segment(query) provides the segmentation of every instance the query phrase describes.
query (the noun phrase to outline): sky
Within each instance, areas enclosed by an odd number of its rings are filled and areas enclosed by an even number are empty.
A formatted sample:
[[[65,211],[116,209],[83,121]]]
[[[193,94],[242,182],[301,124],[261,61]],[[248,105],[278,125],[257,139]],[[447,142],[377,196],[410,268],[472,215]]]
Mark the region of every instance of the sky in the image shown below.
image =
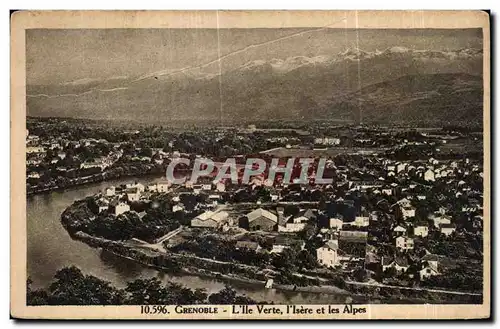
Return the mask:
[[[230,70],[253,60],[285,59],[292,56],[308,56],[329,55],[341,52],[347,49],[358,48],[366,51],[383,50],[390,47],[399,46],[417,50],[454,50],[464,48],[482,48],[482,34],[480,29],[460,30],[416,29],[410,30],[355,30],[324,28],[296,29],[274,29],[97,29],[79,30],[35,29],[26,31],[26,65],[28,85],[78,84],[98,79],[137,77],[159,71],[172,70],[201,66],[204,72],[213,73],[219,70]]]

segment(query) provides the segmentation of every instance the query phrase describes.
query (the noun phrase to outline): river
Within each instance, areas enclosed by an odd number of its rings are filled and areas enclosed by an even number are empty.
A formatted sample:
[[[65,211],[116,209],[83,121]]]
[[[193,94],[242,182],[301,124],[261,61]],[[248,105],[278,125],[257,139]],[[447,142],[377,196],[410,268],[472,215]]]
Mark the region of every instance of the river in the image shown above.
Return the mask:
[[[27,204],[27,268],[28,276],[32,279],[34,288],[47,287],[57,270],[65,266],[76,265],[86,274],[90,274],[111,282],[116,286],[122,288],[128,282],[138,278],[157,277],[166,282],[170,281],[182,284],[191,288],[204,288],[209,293],[218,291],[224,287],[225,283],[219,280],[188,275],[175,276],[163,273],[136,263],[88,246],[82,242],[72,240],[60,222],[60,215],[73,201],[95,194],[109,186],[134,181],[139,181],[144,184],[152,182],[160,178],[129,178],[80,186],[63,191],[57,191],[28,197]],[[345,297],[332,294],[324,294],[275,290],[240,282],[231,282],[231,286],[240,294],[246,295],[258,301],[263,301],[287,304],[319,304],[344,302]]]

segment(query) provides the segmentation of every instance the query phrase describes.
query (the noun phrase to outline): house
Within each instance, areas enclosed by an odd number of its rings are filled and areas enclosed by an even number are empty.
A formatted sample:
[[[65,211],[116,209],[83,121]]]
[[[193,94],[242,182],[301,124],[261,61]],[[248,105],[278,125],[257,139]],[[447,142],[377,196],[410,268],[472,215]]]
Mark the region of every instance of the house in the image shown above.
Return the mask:
[[[114,196],[116,191],[115,187],[113,186],[106,188],[105,191],[105,195],[108,196]]]
[[[327,267],[333,267],[339,264],[338,249],[338,240],[329,240],[322,246],[316,249],[317,259],[320,264]]]
[[[403,206],[399,209],[401,209],[402,216],[406,221],[406,219],[411,217],[415,217],[415,213],[416,211],[415,207],[411,206]]]
[[[336,218],[330,218],[329,221],[329,227],[333,229],[340,230],[342,229],[343,221],[342,219]]]
[[[447,236],[451,235],[454,231],[455,233],[456,228],[455,224],[449,223],[451,224],[442,224],[440,227],[440,229],[441,233],[446,235]]]
[[[392,191],[393,192],[391,188],[383,188],[381,191],[381,193],[389,196],[392,195]]]
[[[390,268],[394,268],[398,273],[402,273],[407,271],[409,267],[408,261],[406,257],[397,257],[393,258],[391,257],[383,256],[381,260],[381,263],[383,271],[385,271]]]
[[[191,227],[219,228],[228,222],[228,218],[229,214],[224,211],[207,211],[197,216],[191,220]]]
[[[226,188],[226,185],[225,184],[221,182],[217,182],[215,188],[218,192],[225,192]]]
[[[438,271],[437,266],[435,266],[430,264],[426,266],[424,266],[419,272],[421,282],[422,281],[423,281],[430,277],[435,276],[440,274]]]
[[[141,193],[145,191],[145,186],[143,184],[139,183],[128,183],[127,185],[126,183],[126,188],[129,189],[135,189]]]
[[[290,233],[299,232],[304,230],[307,223],[308,222],[297,222],[293,220],[296,218],[290,218],[283,224],[279,224],[278,227],[278,232],[286,232]]]
[[[103,198],[99,198],[101,199],[96,200],[96,202],[98,213],[100,213],[104,211],[108,210],[109,206],[109,202],[105,199]]]
[[[400,206],[400,207],[404,208],[405,207],[410,207],[411,205],[411,201],[409,199],[405,198],[402,199],[397,202]]]
[[[127,203],[123,202],[120,202],[115,204],[109,208],[113,208],[115,216],[119,216],[119,215],[124,213],[128,211],[130,211],[130,207]]]
[[[181,203],[177,204],[176,204],[172,206],[172,212],[174,212],[174,213],[179,211],[183,211],[185,208],[183,204]]]
[[[446,215],[442,215],[433,218],[434,224],[435,227],[438,228],[442,225],[447,225],[451,223],[451,217]]]
[[[139,188],[135,187],[127,190],[126,193],[128,201],[133,202],[139,201],[141,194]]]
[[[249,228],[251,230],[256,230],[273,231],[278,223],[278,219],[277,216],[270,212],[261,208],[258,208],[247,214],[246,217],[248,218]]]
[[[436,269],[438,268],[439,260],[439,256],[435,254],[425,254],[421,259],[420,258],[421,262],[425,262],[430,265]]]
[[[429,169],[425,171],[424,176],[424,180],[427,181],[435,181],[435,174],[433,170]]]
[[[258,243],[257,242],[249,241],[237,241],[235,248],[237,250],[247,249],[256,252],[260,251],[262,249]]]
[[[406,170],[407,164],[405,163],[401,163],[397,164],[396,168],[396,172],[399,173]]]
[[[421,223],[417,223],[414,227],[414,235],[417,236],[424,237],[428,236],[428,228],[427,224]]]
[[[315,138],[314,140],[314,144],[325,145],[339,145],[341,141],[340,138],[326,137],[322,138]]]
[[[407,229],[401,225],[396,225],[398,226],[394,227],[393,232],[394,232],[398,235],[402,235],[406,233]]]
[[[169,188],[170,184],[168,181],[160,181],[156,183],[156,191],[160,193],[167,193],[169,192]]]
[[[399,236],[395,241],[396,241],[396,246],[398,249],[405,250],[412,250],[414,247],[414,240],[411,238],[403,236]]]
[[[360,227],[364,227],[369,226],[369,217],[365,216],[356,216],[354,222],[350,223],[352,225]]]

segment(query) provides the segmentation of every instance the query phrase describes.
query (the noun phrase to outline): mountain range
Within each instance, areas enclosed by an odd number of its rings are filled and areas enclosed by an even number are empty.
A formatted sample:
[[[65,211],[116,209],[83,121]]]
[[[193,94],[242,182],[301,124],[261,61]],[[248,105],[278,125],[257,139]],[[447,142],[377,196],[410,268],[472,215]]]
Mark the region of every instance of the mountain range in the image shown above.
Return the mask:
[[[402,47],[392,47],[387,49],[369,52],[358,49],[348,49],[337,54],[327,54],[315,56],[298,56],[279,59],[250,61],[238,67],[225,67],[224,60],[178,69],[168,69],[133,77],[118,76],[101,79],[84,78],[60,84],[27,85],[27,102],[28,116],[56,116],[112,119],[116,118],[156,122],[189,119],[219,120],[230,122],[241,120],[303,120],[326,119],[398,122],[412,121],[441,122],[482,121],[482,50],[468,48],[449,51],[414,50]]]

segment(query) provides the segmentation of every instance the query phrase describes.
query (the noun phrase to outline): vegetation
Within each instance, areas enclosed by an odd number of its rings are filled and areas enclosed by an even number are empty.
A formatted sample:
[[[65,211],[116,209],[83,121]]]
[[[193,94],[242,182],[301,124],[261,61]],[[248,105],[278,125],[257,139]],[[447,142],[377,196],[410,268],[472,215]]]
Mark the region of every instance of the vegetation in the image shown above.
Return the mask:
[[[116,288],[108,282],[91,275],[84,275],[81,270],[74,266],[69,266],[58,271],[48,289],[32,289],[32,282],[28,278],[27,285],[27,305],[170,305],[211,304],[257,304],[254,300],[246,296],[239,295],[229,285],[219,292],[208,295],[204,290],[200,289],[193,290],[178,284],[170,282],[164,286],[158,278],[137,279],[127,284],[126,288],[122,289]]]

